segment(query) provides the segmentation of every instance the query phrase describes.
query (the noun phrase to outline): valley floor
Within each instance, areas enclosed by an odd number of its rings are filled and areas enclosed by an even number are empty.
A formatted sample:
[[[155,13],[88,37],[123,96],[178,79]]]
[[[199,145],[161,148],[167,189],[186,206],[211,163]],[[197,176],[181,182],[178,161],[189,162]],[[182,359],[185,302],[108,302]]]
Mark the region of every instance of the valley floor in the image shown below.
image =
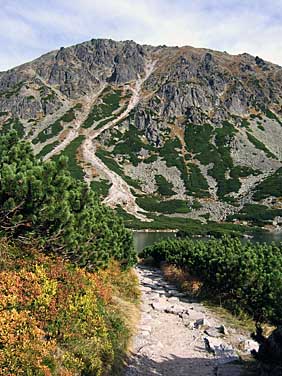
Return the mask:
[[[239,355],[248,355],[252,347],[257,344],[250,340],[249,334],[241,330],[235,330],[224,325],[223,320],[219,318],[202,304],[191,300],[169,283],[164,280],[160,270],[140,265],[137,269],[142,292],[141,319],[138,332],[134,339],[131,357],[125,371],[125,376],[152,375],[182,376],[186,375],[193,376],[237,376],[245,374],[245,368],[239,360]]]

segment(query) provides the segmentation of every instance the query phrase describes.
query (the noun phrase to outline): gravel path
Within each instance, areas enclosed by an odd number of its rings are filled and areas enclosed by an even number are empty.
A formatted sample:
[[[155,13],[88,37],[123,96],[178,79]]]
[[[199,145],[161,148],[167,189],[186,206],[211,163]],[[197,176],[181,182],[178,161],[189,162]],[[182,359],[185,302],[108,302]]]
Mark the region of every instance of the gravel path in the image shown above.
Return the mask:
[[[201,304],[191,300],[173,286],[164,280],[161,272],[157,269],[140,266],[137,269],[142,293],[141,318],[138,332],[134,339],[132,354],[124,373],[125,376],[145,375],[190,376],[238,376],[242,374],[243,366],[233,362],[238,359],[238,344],[244,348],[243,354],[248,354],[252,348],[256,348],[256,343],[250,341],[247,335],[238,334],[232,329],[225,327],[221,320],[216,318],[210,311]]]
[[[133,94],[125,110],[116,118],[110,121],[100,128],[98,129],[91,129],[84,133],[86,137],[85,141],[82,144],[82,153],[85,163],[97,171],[102,171],[107,177],[111,183],[111,187],[108,195],[104,201],[105,204],[111,207],[115,207],[119,204],[128,213],[143,221],[149,222],[152,221],[144,215],[145,211],[137,205],[135,197],[132,193],[129,185],[125,182],[121,176],[114,172],[109,168],[99,159],[95,153],[96,150],[95,141],[100,134],[107,130],[116,126],[119,122],[127,117],[131,111],[139,102],[143,83],[146,81],[153,71],[156,61],[148,61],[145,67],[145,73],[144,77],[140,77],[135,81],[135,86],[131,88]],[[89,179],[86,175],[86,180],[90,180]]]

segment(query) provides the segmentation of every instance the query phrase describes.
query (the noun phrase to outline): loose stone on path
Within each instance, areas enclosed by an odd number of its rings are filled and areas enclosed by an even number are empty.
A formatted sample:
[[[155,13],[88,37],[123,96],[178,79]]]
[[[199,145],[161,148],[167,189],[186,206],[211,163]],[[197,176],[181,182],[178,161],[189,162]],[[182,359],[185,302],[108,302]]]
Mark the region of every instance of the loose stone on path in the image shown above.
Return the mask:
[[[243,366],[231,364],[232,361],[239,359],[238,350],[229,342],[230,338],[229,330],[209,311],[201,304],[190,301],[186,294],[180,292],[171,284],[165,281],[160,270],[150,267],[141,266],[136,268],[140,283],[140,288],[142,293],[141,318],[137,334],[134,339],[132,352],[129,363],[124,372],[124,376],[143,376],[156,375],[179,376],[240,376]],[[247,335],[243,340],[248,344],[252,343]],[[250,346],[245,354],[251,351]]]

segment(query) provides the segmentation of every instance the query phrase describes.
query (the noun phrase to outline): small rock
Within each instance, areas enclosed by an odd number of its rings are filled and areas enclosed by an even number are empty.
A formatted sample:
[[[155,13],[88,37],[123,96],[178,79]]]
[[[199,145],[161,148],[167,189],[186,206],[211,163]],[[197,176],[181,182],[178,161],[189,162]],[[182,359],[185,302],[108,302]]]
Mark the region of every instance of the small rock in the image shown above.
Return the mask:
[[[197,319],[194,323],[194,327],[198,329],[201,327],[210,327],[210,325],[206,318],[200,318],[202,319]]]
[[[223,325],[219,325],[221,326],[217,327],[218,331],[224,335],[228,335],[229,333],[229,332],[225,326]]]
[[[139,328],[143,333],[143,331],[147,332],[151,332],[151,326],[147,325],[140,325]]]
[[[167,307],[167,303],[159,300],[160,301],[154,301],[152,304],[153,309],[161,312],[162,312],[163,310],[164,312]]]
[[[147,305],[143,305],[140,310],[141,310],[142,313],[147,313],[151,312],[152,308],[151,306]]]
[[[180,305],[172,305],[168,307],[165,310],[166,313],[176,314],[177,315],[181,315],[186,312],[186,311],[184,307]]]
[[[151,289],[153,291],[156,293],[164,293],[166,292],[162,289],[156,286],[152,286]]]
[[[235,352],[232,346],[228,344],[217,338],[209,338],[205,337],[204,340],[206,351],[207,351],[214,354],[214,355],[218,357],[218,362],[221,364],[231,362],[238,359],[239,358],[237,354]]]
[[[141,286],[140,289],[142,292],[147,292],[151,291],[151,287],[147,286]]]
[[[179,302],[179,299],[178,298],[173,296],[174,297],[169,297],[167,300],[167,301],[172,302]]]
[[[242,341],[239,345],[242,350],[247,352],[251,353],[252,350],[256,350],[257,352],[259,349],[259,345],[256,341],[249,339]]]
[[[191,319],[192,320],[196,321],[197,320],[203,320],[204,318],[204,314],[201,312],[199,312],[193,309],[188,309],[188,313]]]
[[[219,328],[213,327],[206,329],[205,332],[208,336],[218,338],[223,336],[224,334],[221,332],[220,332]]]

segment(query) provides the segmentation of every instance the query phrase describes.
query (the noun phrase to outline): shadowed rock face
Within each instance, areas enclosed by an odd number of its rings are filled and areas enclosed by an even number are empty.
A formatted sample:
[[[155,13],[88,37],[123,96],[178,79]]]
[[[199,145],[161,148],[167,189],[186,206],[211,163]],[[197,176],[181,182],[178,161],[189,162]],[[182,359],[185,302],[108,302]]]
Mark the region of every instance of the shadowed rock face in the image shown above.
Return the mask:
[[[54,113],[62,104],[62,99],[56,95],[52,95],[52,87],[56,88],[62,95],[66,99],[70,98],[75,99],[96,90],[102,83],[107,82],[115,84],[122,84],[137,79],[138,74],[144,73],[144,60],[145,52],[143,47],[131,41],[121,42],[98,39],[67,48],[60,48],[60,50],[49,53],[30,63],[25,64],[19,67],[4,73],[0,77],[0,93],[5,94],[1,96],[0,107],[1,111],[11,111],[13,115],[28,119],[41,110],[45,114]],[[26,87],[32,91],[42,87],[46,95],[34,99],[29,101],[28,105],[25,104],[24,97],[32,97]],[[43,105],[42,97],[48,99],[44,101],[55,104],[50,106]],[[8,92],[8,98],[4,95]],[[32,111],[28,110],[31,106]]]
[[[28,111],[21,97],[26,94],[21,88],[24,83],[30,82],[35,85],[40,78],[48,85],[54,86],[65,96],[69,98],[78,98],[82,95],[89,93],[103,82],[122,84],[136,79],[138,75],[144,73],[144,62],[147,57],[158,61],[155,71],[145,85],[147,90],[154,91],[154,95],[147,104],[155,110],[153,99],[157,94],[162,100],[162,105],[157,107],[158,113],[162,116],[186,116],[188,121],[197,122],[210,119],[217,122],[232,115],[247,115],[253,107],[272,105],[281,112],[282,69],[278,66],[264,61],[258,57],[255,58],[247,54],[233,56],[226,53],[188,47],[158,47],[142,46],[132,41],[119,42],[103,39],[94,39],[88,42],[51,52],[31,62],[1,74],[0,79],[0,93],[10,93],[8,100],[1,100],[1,110],[9,110],[19,102],[15,115],[20,113],[18,108],[25,107],[21,114],[24,118]]]
[[[133,41],[118,42],[104,39],[94,39],[84,43],[50,52],[33,61],[0,74],[0,127],[7,131],[17,121],[17,129],[21,126],[21,134],[34,142],[36,154],[45,146],[57,142],[83,134],[88,138],[88,133],[84,129],[84,122],[88,118],[88,131],[95,129],[99,122],[122,112],[129,103],[130,97],[135,92],[134,102],[126,116],[121,118],[115,126],[106,128],[95,140],[95,144],[108,153],[108,157],[118,158],[119,167],[129,178],[138,180],[141,191],[151,195],[157,194],[155,175],[163,175],[173,186],[174,198],[191,201],[208,197],[209,201],[204,201],[201,214],[211,213],[215,220],[224,219],[228,213],[235,213],[246,203],[252,203],[252,196],[258,184],[281,167],[282,147],[280,142],[282,135],[282,68],[278,66],[248,54],[232,55],[223,52],[187,47],[175,47],[139,45]],[[222,198],[231,194],[232,200],[239,202],[239,209],[229,207]],[[130,128],[135,134],[126,139],[125,135]],[[77,129],[76,133],[68,138],[69,129]],[[142,81],[141,88],[135,84]]]

